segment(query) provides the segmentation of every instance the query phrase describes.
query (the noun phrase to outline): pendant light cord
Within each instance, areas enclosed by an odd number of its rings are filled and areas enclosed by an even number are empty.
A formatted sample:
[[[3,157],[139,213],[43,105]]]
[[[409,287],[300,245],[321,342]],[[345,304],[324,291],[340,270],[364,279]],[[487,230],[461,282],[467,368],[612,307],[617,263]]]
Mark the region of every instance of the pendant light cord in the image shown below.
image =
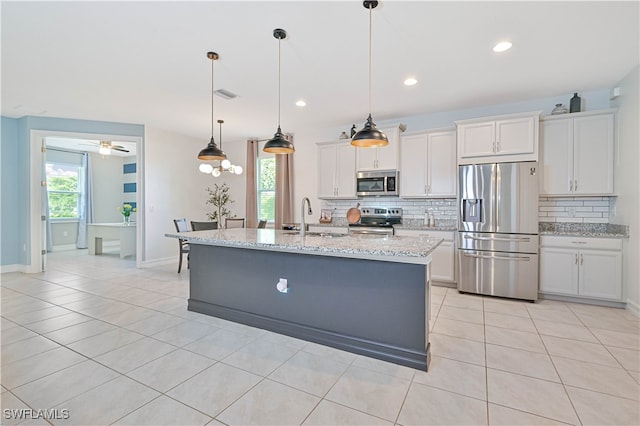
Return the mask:
[[[211,139],[213,139],[213,63],[216,61],[213,59],[211,59]]]
[[[281,42],[282,38],[280,36],[278,39],[278,95],[278,128],[280,128],[281,110]]]
[[[370,3],[369,6],[369,107],[368,105],[369,114],[371,114],[371,109],[372,101],[371,103],[372,91],[372,8]]]

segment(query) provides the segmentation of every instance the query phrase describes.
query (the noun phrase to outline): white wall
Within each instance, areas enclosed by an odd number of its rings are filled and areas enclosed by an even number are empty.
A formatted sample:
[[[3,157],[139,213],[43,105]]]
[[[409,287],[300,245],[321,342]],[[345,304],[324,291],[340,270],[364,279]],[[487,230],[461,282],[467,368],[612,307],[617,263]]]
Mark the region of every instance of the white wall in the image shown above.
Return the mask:
[[[121,157],[113,156],[105,156],[94,153],[91,153],[93,188],[94,222],[99,223],[122,222],[122,215],[117,209],[122,203],[123,179],[122,167],[123,161]]]
[[[618,85],[621,90],[621,96],[613,101],[611,105],[619,108],[619,141],[618,164],[616,168],[616,190],[619,195],[616,201],[615,207],[616,213],[611,222],[630,226],[630,237],[626,243],[624,280],[626,280],[627,294],[627,302],[636,312],[640,312],[640,257],[640,173],[639,169],[640,161],[640,127],[638,121],[640,114],[639,104],[640,90],[639,80],[640,72],[640,67],[635,67]]]
[[[208,197],[205,189],[216,181],[214,177],[199,172],[197,154],[208,142],[208,138],[196,139],[160,129],[145,126],[144,178],[145,182],[145,224],[145,250],[143,262],[160,261],[177,258],[178,254],[177,240],[164,237],[165,233],[175,231],[173,219],[182,218],[197,221],[207,221],[206,212],[211,210],[211,206],[204,203]],[[237,182],[244,181],[244,176],[234,176],[230,178],[226,176],[217,182],[233,181],[236,187],[244,187]],[[232,197],[237,200],[240,196],[232,189]],[[240,213],[236,204],[232,204],[233,212]],[[225,150],[229,156],[235,162],[230,153],[225,144]],[[242,211],[240,215],[244,215],[244,203],[242,203]]]

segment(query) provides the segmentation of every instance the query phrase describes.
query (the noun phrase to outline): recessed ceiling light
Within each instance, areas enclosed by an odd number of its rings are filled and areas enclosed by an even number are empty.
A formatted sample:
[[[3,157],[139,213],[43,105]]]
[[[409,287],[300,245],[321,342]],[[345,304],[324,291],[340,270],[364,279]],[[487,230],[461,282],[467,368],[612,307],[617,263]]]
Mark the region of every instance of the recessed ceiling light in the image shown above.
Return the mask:
[[[303,107],[307,105],[305,101],[303,100],[299,100],[296,102],[296,106],[301,107]]]
[[[503,52],[511,48],[512,47],[512,43],[507,41],[504,41],[500,42],[493,47],[493,51],[498,53]]]
[[[411,86],[417,84],[417,80],[414,78],[408,78],[404,81],[404,85],[409,86]]]

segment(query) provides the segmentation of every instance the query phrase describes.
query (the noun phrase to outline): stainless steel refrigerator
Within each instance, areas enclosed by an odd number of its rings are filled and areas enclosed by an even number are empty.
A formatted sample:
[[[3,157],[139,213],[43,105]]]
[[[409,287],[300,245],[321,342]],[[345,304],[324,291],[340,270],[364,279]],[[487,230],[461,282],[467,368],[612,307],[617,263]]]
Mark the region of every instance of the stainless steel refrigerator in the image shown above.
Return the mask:
[[[459,192],[458,259],[459,270],[458,291],[536,301],[538,292],[538,187],[537,162],[520,162],[467,165],[459,165]]]

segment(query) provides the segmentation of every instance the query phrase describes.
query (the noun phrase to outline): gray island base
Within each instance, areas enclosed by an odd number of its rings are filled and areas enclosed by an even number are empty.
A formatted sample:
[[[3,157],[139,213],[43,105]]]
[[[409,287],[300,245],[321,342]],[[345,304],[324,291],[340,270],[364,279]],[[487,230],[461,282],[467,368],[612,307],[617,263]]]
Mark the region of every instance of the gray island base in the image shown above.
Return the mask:
[[[273,230],[236,229],[170,234],[166,236],[188,238],[190,245],[190,285],[189,310],[264,329],[328,346],[426,371],[429,363],[429,254],[440,241],[405,237],[363,237],[349,236],[334,238],[308,236],[304,238]],[[283,286],[281,279],[286,279],[286,290]]]

